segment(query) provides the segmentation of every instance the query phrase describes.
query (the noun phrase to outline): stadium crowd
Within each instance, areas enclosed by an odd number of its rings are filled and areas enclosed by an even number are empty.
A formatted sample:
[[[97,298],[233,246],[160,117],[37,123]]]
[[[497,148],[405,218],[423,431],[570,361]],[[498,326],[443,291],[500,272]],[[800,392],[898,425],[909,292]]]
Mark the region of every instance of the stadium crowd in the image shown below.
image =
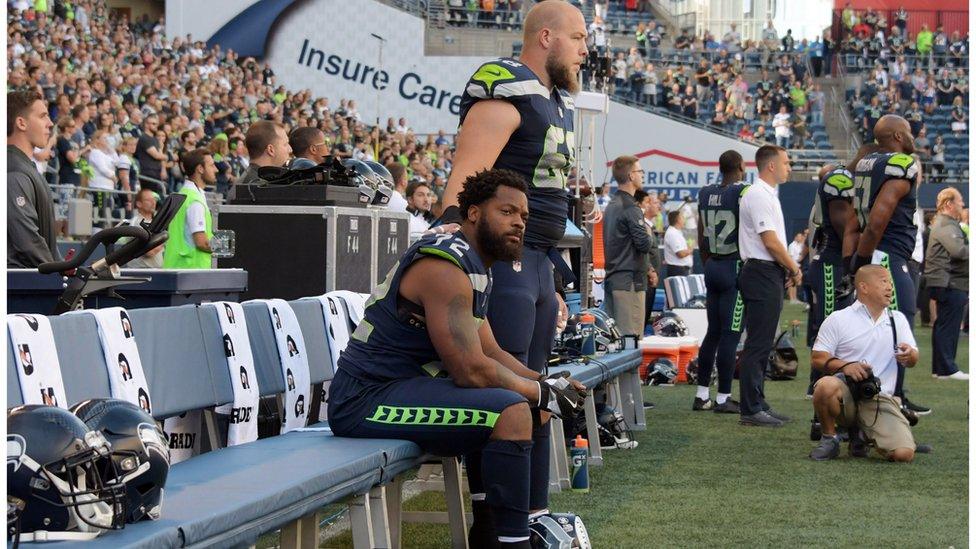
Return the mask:
[[[283,123],[289,132],[298,127],[316,127],[325,134],[329,154],[403,165],[410,180],[425,181],[436,194],[444,188],[452,159],[452,139],[442,131],[437,135],[416,135],[405,118],[389,118],[385,124],[373,125],[362,119],[354,100],[314,97],[310,90],[285,90],[267,64],[187,38],[166,39],[163,20],[152,21],[146,16],[131,22],[111,12],[101,0],[81,0],[70,2],[8,1],[8,91],[27,88],[37,90],[47,103],[56,128],[47,147],[34,152],[39,171],[57,188],[58,218],[65,218],[67,200],[84,188],[105,220],[111,210],[127,217],[136,207],[131,193],[146,187],[162,195],[177,190],[185,178],[180,170],[180,155],[200,146],[210,149],[217,164],[217,185],[207,189],[224,195],[250,162],[244,143],[247,130],[257,119]]]

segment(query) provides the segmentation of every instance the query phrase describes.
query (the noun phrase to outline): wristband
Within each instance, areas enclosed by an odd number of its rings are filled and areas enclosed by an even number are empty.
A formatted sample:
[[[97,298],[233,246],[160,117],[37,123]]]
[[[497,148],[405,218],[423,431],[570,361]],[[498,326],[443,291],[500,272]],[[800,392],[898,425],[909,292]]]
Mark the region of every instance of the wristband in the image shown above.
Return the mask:
[[[446,207],[440,218],[434,221],[433,226],[439,226],[453,223],[460,224],[464,221],[458,206],[453,206]]]

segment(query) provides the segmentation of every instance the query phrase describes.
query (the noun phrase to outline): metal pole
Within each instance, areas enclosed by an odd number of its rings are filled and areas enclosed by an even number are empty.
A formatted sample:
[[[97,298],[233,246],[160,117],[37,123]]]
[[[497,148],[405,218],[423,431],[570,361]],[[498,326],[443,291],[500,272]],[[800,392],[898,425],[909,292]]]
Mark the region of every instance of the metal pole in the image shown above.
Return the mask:
[[[378,59],[377,70],[382,70],[383,56],[383,45],[386,40],[385,38],[372,32],[370,35],[378,41]],[[376,125],[378,128],[380,125],[380,91],[377,87],[376,92],[376,111],[375,115]]]

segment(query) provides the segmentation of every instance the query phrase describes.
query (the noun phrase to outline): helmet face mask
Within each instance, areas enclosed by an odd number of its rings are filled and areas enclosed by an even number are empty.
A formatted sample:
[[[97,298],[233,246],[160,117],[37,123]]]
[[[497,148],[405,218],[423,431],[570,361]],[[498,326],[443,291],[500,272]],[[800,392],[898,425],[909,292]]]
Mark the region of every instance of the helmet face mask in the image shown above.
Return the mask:
[[[126,522],[133,523],[143,519],[160,519],[164,488],[170,465],[169,448],[164,435],[150,416],[136,406],[124,401],[113,399],[93,399],[76,404],[71,410],[92,429],[101,432],[111,444],[112,450],[110,455],[111,469],[103,471],[110,481],[125,485],[127,506]]]
[[[672,361],[666,358],[657,358],[648,366],[647,375],[645,382],[648,385],[669,385],[673,383],[677,375],[677,368]]]
[[[44,539],[92,539],[104,530],[123,528],[126,514],[125,483],[111,481],[102,473],[115,469],[109,457],[111,446],[101,433],[88,430],[82,422],[65,410],[49,406],[28,405],[15,408],[8,412],[7,460],[8,476],[8,517],[15,520],[8,524],[8,533],[18,539],[33,539],[33,531],[45,531]]]

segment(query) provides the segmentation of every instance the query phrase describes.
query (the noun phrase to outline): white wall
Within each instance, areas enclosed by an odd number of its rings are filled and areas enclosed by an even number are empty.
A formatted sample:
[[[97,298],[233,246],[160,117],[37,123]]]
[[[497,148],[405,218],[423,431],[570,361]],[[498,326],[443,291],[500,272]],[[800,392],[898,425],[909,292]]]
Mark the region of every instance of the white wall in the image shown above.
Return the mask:
[[[617,103],[611,103],[609,114],[599,120],[596,127],[594,148],[597,154],[594,169],[595,181],[598,185],[611,180],[608,164],[615,158],[622,155],[633,155],[641,158],[641,165],[646,172],[645,188],[667,192],[671,199],[680,199],[687,195],[696,196],[699,187],[719,181],[718,158],[725,150],[733,149],[741,153],[747,165],[747,180],[751,180],[756,174],[753,161],[757,147],[740,141],[674,121],[670,119]],[[578,136],[577,140],[586,140],[585,136]]]
[[[235,16],[260,0],[166,0],[166,34],[168,38],[181,37],[190,34],[194,40],[207,40]]]

